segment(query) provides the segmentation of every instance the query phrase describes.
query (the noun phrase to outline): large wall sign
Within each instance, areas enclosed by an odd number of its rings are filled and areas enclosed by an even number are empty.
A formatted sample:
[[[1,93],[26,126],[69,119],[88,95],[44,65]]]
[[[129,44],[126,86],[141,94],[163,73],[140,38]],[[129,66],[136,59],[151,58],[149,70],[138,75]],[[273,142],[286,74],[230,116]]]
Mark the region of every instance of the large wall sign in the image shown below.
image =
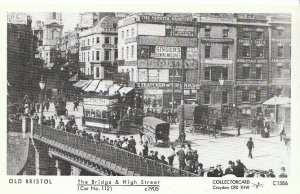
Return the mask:
[[[180,59],[181,57],[181,47],[170,47],[160,46],[156,46],[155,49],[155,58],[159,58],[172,59]]]
[[[188,23],[192,24],[196,24],[196,19],[192,17],[178,17],[166,16],[162,16],[144,15],[140,15],[138,19],[140,22],[147,23],[165,23],[163,24],[172,23],[184,23],[184,24]]]
[[[26,13],[18,12],[11,12],[13,13],[8,13],[7,16],[7,23],[18,24],[27,24],[27,15]]]
[[[142,68],[145,69],[149,68],[150,69],[154,68],[161,69],[172,69],[173,67],[177,69],[181,69],[182,67],[183,62],[182,60],[178,60],[164,59],[139,59],[138,62],[138,68]],[[197,69],[198,67],[198,61],[194,59],[186,59],[188,60],[184,60],[185,64],[185,69]]]
[[[179,37],[196,37],[196,29],[195,27],[187,26],[172,26],[172,36]]]

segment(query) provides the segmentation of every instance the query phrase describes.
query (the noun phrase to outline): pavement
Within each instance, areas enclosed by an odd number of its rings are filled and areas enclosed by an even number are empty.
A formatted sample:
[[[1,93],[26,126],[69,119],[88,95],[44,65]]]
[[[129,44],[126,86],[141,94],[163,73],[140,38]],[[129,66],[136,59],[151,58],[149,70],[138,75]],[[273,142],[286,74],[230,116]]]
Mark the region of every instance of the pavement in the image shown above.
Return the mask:
[[[273,169],[276,175],[280,173],[280,168],[284,166],[286,169],[286,173],[289,174],[290,170],[290,150],[285,146],[284,142],[280,142],[279,136],[275,135],[269,137],[271,138],[263,138],[258,134],[253,134],[251,130],[242,127],[240,136],[236,136],[237,132],[236,129],[227,129],[226,131],[222,132],[215,138],[212,136],[186,132],[186,143],[190,143],[193,149],[197,149],[199,156],[199,162],[203,164],[205,169],[211,166],[216,166],[217,164],[221,164],[224,170],[227,168],[229,160],[235,161],[239,158],[248,169],[266,170]],[[83,128],[81,125],[82,105],[78,106],[78,111],[74,111],[72,102],[67,102],[68,115],[74,115],[79,129]],[[177,139],[179,134],[178,125],[171,125],[170,130],[170,141],[173,142]],[[248,149],[246,145],[250,137],[252,137],[254,143],[253,158],[254,159],[248,158]],[[150,150],[158,151],[159,155],[163,155],[168,156],[169,148],[154,147],[150,147]],[[49,111],[44,113],[45,117],[50,116],[55,114],[53,102],[51,103]],[[114,139],[116,138],[116,134],[102,134],[108,137]],[[174,162],[174,166],[178,166],[178,158],[175,156]],[[134,134],[134,139],[139,140],[140,139],[139,134]],[[56,124],[60,121],[57,117]],[[62,117],[65,121],[66,124],[66,118]],[[177,146],[175,150],[179,150]]]

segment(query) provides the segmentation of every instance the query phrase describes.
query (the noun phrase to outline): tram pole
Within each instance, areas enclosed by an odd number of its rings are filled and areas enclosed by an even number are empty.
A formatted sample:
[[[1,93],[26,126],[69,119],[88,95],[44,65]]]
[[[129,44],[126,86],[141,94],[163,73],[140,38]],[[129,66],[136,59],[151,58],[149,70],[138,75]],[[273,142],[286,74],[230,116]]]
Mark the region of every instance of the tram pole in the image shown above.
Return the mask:
[[[185,73],[185,61],[183,57],[182,62],[182,71],[181,88],[181,116],[179,124],[179,143],[182,144],[184,142],[185,138],[185,130],[184,126],[185,124],[184,119],[185,119],[184,102],[184,91],[185,75],[184,77]]]

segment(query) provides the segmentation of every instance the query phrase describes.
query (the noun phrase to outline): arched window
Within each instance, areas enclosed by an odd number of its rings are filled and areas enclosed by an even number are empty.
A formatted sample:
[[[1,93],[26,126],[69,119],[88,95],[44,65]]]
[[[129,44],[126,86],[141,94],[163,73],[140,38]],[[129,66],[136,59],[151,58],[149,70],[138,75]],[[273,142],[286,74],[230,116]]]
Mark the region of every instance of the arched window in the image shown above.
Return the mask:
[[[107,118],[107,111],[103,110],[102,113],[102,118]]]

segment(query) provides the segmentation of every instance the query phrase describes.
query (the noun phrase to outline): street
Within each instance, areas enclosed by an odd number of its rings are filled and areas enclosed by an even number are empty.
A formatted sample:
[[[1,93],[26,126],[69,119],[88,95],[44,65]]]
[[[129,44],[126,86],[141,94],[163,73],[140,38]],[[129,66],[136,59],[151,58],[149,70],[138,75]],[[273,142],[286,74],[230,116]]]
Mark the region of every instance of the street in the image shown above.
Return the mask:
[[[199,162],[203,164],[205,169],[209,168],[211,166],[216,166],[217,164],[221,164],[223,169],[227,168],[229,160],[234,161],[240,159],[248,169],[265,170],[273,169],[276,175],[280,173],[280,168],[284,166],[286,169],[287,174],[289,174],[289,166],[290,150],[287,149],[284,143],[279,141],[279,136],[272,136],[269,138],[263,138],[257,134],[251,134],[249,129],[241,129],[241,136],[231,137],[219,136],[216,138],[207,135],[186,133],[186,144],[190,143],[193,149],[197,149],[199,156]],[[68,115],[74,115],[79,129],[84,128],[81,126],[82,106],[81,104],[78,108],[78,112],[73,110],[73,102],[67,102]],[[251,136],[254,142],[253,159],[248,158],[248,149],[245,145]],[[178,125],[171,125],[170,132],[170,141],[173,142],[178,138]],[[163,155],[168,156],[168,148],[154,147],[150,147],[149,150],[158,151],[159,155]],[[51,102],[49,111],[43,113],[47,117],[55,114],[54,106]],[[110,138],[115,139],[117,135],[109,134],[105,134],[101,134]],[[173,166],[178,167],[178,158],[175,157]],[[138,142],[140,138],[138,134],[133,134],[134,138]],[[234,130],[227,133],[236,133],[236,129],[233,129]],[[63,116],[65,123],[66,125],[66,120]],[[56,123],[57,124],[59,120],[57,118]],[[179,149],[176,146],[176,151]]]

